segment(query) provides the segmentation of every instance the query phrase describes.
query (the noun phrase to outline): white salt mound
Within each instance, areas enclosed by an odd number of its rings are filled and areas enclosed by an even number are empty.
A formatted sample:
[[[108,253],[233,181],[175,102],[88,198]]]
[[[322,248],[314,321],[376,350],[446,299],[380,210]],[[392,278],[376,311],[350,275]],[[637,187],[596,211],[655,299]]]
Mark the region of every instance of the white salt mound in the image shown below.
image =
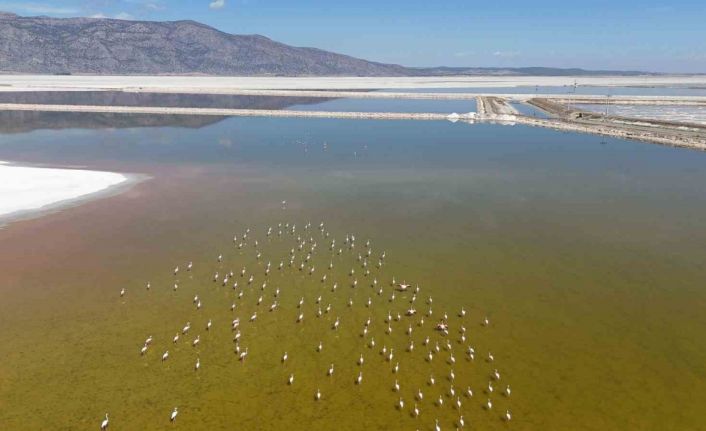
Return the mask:
[[[40,210],[48,206],[98,192],[127,181],[127,176],[118,173],[86,170],[46,168],[15,166],[0,161],[0,216],[20,212]]]

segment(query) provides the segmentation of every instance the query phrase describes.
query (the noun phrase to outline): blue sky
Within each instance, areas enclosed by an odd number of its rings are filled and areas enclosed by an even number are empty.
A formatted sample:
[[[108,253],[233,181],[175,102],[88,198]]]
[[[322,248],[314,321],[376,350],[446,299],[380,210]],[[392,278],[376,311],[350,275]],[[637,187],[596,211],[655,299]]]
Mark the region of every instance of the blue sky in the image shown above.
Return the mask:
[[[95,16],[126,19],[167,20],[193,19],[230,33],[250,34],[257,33],[285,43],[300,46],[312,46],[377,61],[416,66],[535,66],[580,67],[594,69],[631,69],[672,72],[706,72],[706,5],[705,1],[587,1],[507,0],[503,1],[447,0],[363,0],[353,1],[315,0],[294,2],[281,0],[59,0],[9,1],[0,0],[0,9],[22,15],[77,16]]]

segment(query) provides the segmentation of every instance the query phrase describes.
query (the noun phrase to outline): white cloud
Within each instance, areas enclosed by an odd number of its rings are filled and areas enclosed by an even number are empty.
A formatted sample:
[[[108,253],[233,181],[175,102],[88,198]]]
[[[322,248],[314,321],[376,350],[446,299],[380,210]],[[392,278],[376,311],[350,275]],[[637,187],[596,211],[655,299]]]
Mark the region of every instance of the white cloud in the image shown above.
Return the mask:
[[[153,11],[158,11],[166,9],[166,7],[163,0],[123,0],[127,3],[134,4],[139,6],[145,9]]]
[[[0,9],[5,10],[14,10],[26,13],[35,14],[60,15],[65,15],[78,14],[79,10],[74,8],[53,6],[54,5],[43,3],[21,2],[0,2]]]
[[[125,12],[121,12],[117,14],[116,14],[115,18],[121,20],[131,20],[135,18],[131,15]]]
[[[520,53],[516,51],[494,51],[492,55],[496,57],[508,58],[517,57]]]
[[[209,8],[212,9],[219,9],[225,6],[225,0],[214,0],[209,4]]]

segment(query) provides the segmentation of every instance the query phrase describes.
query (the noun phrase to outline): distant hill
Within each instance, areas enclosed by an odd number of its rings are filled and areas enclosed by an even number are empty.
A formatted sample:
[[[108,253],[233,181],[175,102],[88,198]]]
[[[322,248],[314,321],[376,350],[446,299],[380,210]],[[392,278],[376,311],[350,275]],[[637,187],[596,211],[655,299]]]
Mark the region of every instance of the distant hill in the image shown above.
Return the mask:
[[[315,48],[295,47],[277,42],[260,35],[232,35],[194,21],[153,22],[95,18],[20,17],[14,14],[0,12],[0,72],[10,73],[65,74],[193,74],[243,76],[425,76],[448,75],[542,75],[548,76],[573,75],[636,75],[642,72],[596,71],[536,67],[528,68],[468,68],[452,67],[414,68],[368,61]]]

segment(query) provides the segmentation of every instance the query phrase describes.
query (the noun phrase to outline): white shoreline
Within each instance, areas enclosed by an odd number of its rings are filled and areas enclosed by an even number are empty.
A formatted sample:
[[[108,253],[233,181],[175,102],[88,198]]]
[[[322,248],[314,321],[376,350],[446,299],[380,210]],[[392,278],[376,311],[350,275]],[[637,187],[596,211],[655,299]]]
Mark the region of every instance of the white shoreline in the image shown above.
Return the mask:
[[[105,171],[25,166],[16,165],[0,160],[0,225],[16,220],[36,217],[58,209],[77,205],[82,202],[115,194],[128,188],[139,180],[140,176]]]
[[[103,91],[156,91],[163,90],[173,92],[180,90],[197,91],[226,91],[230,89],[249,89],[253,90],[276,89],[313,90],[355,89],[416,88],[458,88],[481,87],[487,88],[529,86],[572,86],[576,83],[582,86],[689,86],[706,87],[706,75],[611,76],[455,76],[433,77],[257,77],[193,76],[123,76],[77,75],[62,76],[58,75],[0,75],[0,91],[58,91],[86,90]]]

